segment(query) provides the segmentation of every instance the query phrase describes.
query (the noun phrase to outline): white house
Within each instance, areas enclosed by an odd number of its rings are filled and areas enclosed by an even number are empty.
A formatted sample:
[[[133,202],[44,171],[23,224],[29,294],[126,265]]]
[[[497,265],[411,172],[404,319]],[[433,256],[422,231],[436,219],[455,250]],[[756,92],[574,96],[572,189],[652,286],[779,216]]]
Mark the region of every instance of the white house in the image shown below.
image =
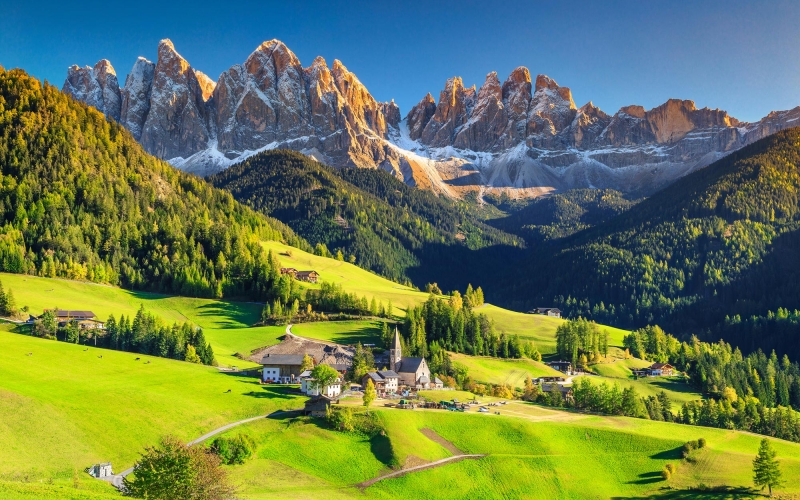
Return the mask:
[[[320,391],[315,381],[311,376],[311,370],[306,370],[300,374],[301,392],[310,396],[316,396],[320,395]],[[325,397],[332,398],[338,397],[341,393],[342,378],[337,378],[333,384],[326,386],[322,393]]]

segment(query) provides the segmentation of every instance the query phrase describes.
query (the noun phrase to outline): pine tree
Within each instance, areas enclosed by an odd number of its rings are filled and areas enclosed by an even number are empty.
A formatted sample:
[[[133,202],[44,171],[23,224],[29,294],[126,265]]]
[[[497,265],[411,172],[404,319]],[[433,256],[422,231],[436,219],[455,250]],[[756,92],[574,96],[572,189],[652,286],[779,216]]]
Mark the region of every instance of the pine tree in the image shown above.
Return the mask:
[[[761,442],[758,454],[753,462],[754,484],[762,489],[767,486],[769,492],[769,496],[772,497],[773,489],[778,487],[784,484],[781,478],[782,475],[780,470],[778,461],[775,459],[777,452],[772,449],[770,442],[766,437]]]

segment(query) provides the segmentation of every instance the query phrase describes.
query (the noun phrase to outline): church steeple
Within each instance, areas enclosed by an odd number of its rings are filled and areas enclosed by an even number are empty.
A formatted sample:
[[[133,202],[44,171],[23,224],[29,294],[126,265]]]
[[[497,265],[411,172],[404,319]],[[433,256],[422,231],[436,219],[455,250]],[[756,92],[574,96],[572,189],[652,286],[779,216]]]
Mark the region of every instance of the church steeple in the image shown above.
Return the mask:
[[[389,351],[390,363],[390,370],[395,371],[399,370],[402,362],[402,352],[401,341],[399,331],[396,325],[395,331],[395,335],[391,346]]]

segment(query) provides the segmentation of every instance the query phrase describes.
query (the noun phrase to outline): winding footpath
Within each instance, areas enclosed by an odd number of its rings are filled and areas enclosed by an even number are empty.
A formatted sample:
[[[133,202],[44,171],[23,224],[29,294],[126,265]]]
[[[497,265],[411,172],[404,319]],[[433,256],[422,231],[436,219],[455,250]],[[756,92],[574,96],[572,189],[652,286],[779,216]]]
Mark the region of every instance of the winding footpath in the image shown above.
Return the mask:
[[[356,485],[357,487],[364,488],[368,487],[379,481],[404,475],[413,472],[433,468],[450,463],[457,462],[466,459],[475,459],[485,457],[485,454],[462,454],[452,456],[432,462],[392,472],[363,482]]]
[[[192,446],[200,443],[216,435],[238,426],[254,421],[284,414],[294,413],[302,410],[280,410],[270,414],[241,420],[222,426],[207,433],[194,440],[187,443],[187,446]],[[123,491],[124,486],[123,479],[134,471],[133,466],[117,474],[99,479],[110,483],[119,490]]]

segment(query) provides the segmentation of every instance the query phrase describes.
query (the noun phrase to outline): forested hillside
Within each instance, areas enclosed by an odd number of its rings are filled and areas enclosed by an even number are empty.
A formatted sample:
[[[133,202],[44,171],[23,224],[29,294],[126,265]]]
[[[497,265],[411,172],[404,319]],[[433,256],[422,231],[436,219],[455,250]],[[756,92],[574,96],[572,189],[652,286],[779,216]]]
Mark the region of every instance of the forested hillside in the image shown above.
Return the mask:
[[[492,226],[508,232],[522,236],[530,244],[562,238],[591,227],[610,219],[633,207],[636,202],[628,199],[621,192],[609,189],[576,189],[532,200],[522,206],[518,206],[521,202],[513,202],[505,197],[486,197],[486,199],[502,210],[508,212],[507,216],[486,221]]]
[[[618,217],[567,238],[537,247],[520,267],[506,271],[496,282],[483,284],[489,296],[503,295],[504,304],[520,309],[543,304],[556,304],[573,317],[582,316],[628,328],[657,323],[672,333],[683,335],[694,333],[711,340],[723,338],[747,351],[760,347],[797,357],[800,353],[798,313],[789,312],[800,307],[799,203],[800,183],[800,129],[792,129],[775,134],[686,177]]]
[[[482,223],[470,211],[469,207],[408,186],[381,170],[348,168],[334,170],[295,151],[266,151],[207,179],[216,186],[231,191],[238,200],[284,222],[317,248],[317,252],[329,252],[396,281],[413,280],[418,286],[433,280],[448,288],[465,288],[470,279],[479,281],[478,266],[490,267],[523,248],[523,240]]]
[[[270,298],[280,275],[260,245],[259,239],[283,240],[302,247],[306,243],[279,221],[267,218],[236,202],[228,192],[214,188],[198,178],[180,172],[144,152],[128,132],[96,110],[71,99],[50,85],[44,85],[20,70],[0,69],[0,214],[4,220],[0,232],[0,269],[5,271],[84,280],[121,285],[125,287],[208,297],[235,296]]]

